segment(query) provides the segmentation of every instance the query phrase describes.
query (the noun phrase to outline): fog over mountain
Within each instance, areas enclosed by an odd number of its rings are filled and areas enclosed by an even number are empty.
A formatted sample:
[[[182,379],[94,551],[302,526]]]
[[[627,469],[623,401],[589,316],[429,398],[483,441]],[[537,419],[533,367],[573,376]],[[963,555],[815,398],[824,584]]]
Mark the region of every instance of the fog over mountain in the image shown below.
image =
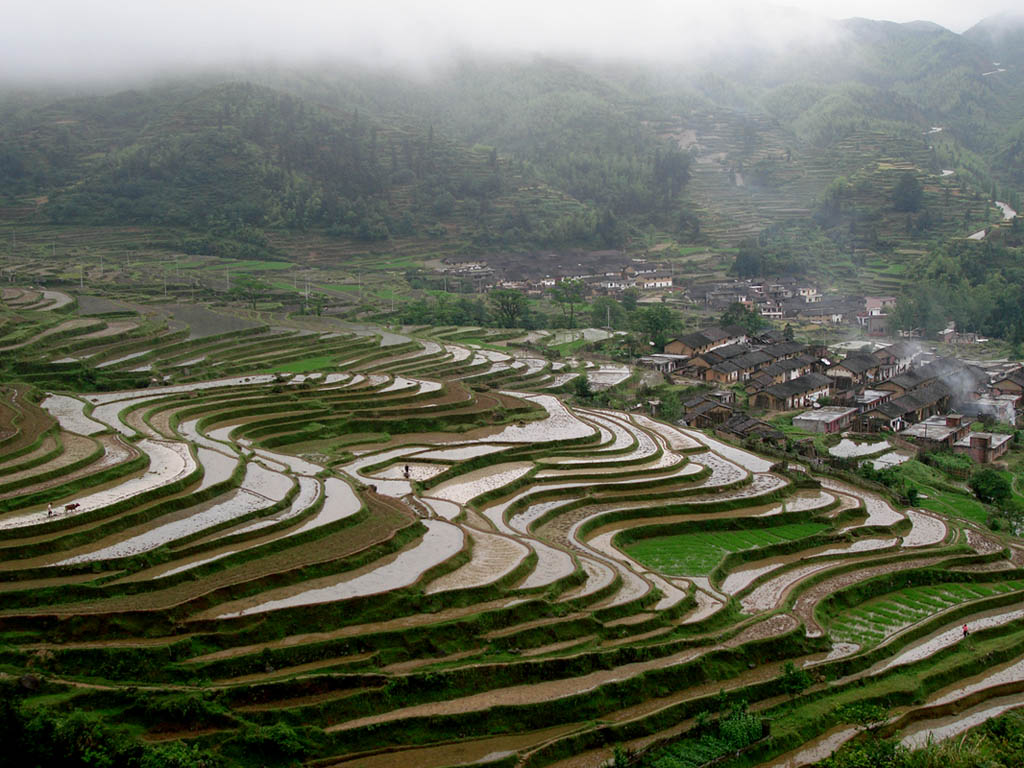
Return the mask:
[[[474,54],[541,54],[593,58],[686,61],[720,52],[764,48],[779,50],[832,43],[840,33],[832,21],[853,16],[902,22],[922,19],[960,33],[984,17],[1012,7],[1006,0],[987,0],[976,3],[860,0],[855,2],[800,0],[781,5],[732,0],[712,4],[650,0],[628,3],[528,0],[514,3],[447,0],[427,4],[409,0],[390,0],[380,3],[333,3],[309,0],[287,3],[249,2],[123,2],[117,0],[83,3],[58,0],[7,8],[0,34],[0,78],[8,82],[128,79],[227,65],[265,66],[270,63],[299,64],[338,60],[430,72],[452,60]]]

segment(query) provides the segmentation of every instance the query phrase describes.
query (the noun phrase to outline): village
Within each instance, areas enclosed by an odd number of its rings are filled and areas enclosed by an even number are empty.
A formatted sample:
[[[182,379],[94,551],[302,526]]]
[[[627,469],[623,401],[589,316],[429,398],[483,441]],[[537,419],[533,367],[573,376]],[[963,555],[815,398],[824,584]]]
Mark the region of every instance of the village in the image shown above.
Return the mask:
[[[887,444],[900,448],[884,457],[882,464],[901,462],[925,452],[942,451],[963,454],[982,465],[998,461],[1009,450],[1024,397],[1024,369],[1019,364],[970,362],[938,354],[917,340],[900,340],[895,342],[865,341],[863,347],[839,357],[833,348],[787,340],[783,331],[774,330],[751,334],[738,326],[709,327],[669,341],[664,352],[643,357],[639,363],[665,373],[672,381],[693,386],[704,385],[709,391],[686,400],[681,425],[714,430],[724,437],[754,440],[782,447],[797,433],[886,435]],[[782,418],[794,428],[785,432],[779,425],[780,414]]]

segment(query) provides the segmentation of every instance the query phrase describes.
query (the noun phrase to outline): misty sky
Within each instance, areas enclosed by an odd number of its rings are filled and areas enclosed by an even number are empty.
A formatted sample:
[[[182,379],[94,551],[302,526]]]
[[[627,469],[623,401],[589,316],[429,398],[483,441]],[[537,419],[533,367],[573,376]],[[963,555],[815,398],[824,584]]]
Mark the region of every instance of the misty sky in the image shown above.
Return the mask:
[[[338,59],[421,68],[467,53],[533,53],[674,59],[754,43],[787,46],[795,42],[827,41],[830,35],[825,19],[858,16],[896,21],[926,19],[960,33],[985,16],[1016,8],[1013,0],[794,0],[774,6],[755,0],[511,0],[276,0],[42,0],[7,4],[0,27],[0,80],[43,79],[65,80],[117,76],[144,76],[165,71],[234,63],[303,62]]]

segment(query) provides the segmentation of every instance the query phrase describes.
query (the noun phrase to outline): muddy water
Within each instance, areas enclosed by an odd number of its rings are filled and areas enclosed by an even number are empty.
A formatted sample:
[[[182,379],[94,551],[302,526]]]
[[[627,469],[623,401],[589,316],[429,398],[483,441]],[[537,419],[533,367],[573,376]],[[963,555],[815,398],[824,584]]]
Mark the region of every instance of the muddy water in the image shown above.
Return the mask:
[[[706,445],[713,451],[750,472],[760,473],[769,472],[773,462],[741,449],[732,446],[694,430],[684,428],[683,433],[695,440]]]
[[[175,482],[193,472],[197,466],[187,445],[183,443],[145,439],[137,442],[135,446],[149,457],[149,467],[143,475],[130,478],[107,489],[76,499],[79,506],[74,512],[59,512],[62,519],[73,517],[101,508],[153,489]],[[30,514],[0,521],[0,529],[16,528],[47,522],[47,510],[44,509]],[[126,460],[132,456],[128,449],[122,446],[117,455],[111,451],[104,458],[109,466]],[[102,459],[91,467],[97,472],[104,463]],[[121,444],[115,442],[110,444],[113,449]]]
[[[872,463],[874,469],[879,470],[899,465],[914,458],[915,454],[909,451],[901,450],[897,450],[885,454],[873,460]]]
[[[452,522],[461,513],[462,509],[459,505],[449,501],[427,497],[420,497],[420,501],[429,507],[436,516]]]
[[[232,495],[230,499],[214,506],[210,509],[185,518],[159,525],[150,530],[109,546],[60,561],[57,565],[64,565],[130,556],[151,550],[180,538],[251,513],[267,505],[267,499],[249,491],[239,490]]]
[[[1013,219],[1017,216],[1017,212],[1008,204],[1000,201],[996,201],[995,204],[1001,211],[1003,216],[1004,221],[1009,221]]]
[[[458,765],[485,765],[514,753],[565,735],[579,728],[579,724],[569,724],[515,735],[462,741],[455,743],[427,747],[406,749],[375,755],[349,758],[328,764],[325,768],[421,768],[439,768]]]
[[[947,527],[945,523],[936,517],[924,513],[919,510],[909,509],[906,513],[913,525],[912,529],[903,539],[902,546],[907,548],[928,546],[941,543],[947,535]]]
[[[687,649],[679,653],[662,658],[628,664],[611,669],[598,671],[568,679],[557,679],[493,690],[440,702],[435,702],[398,709],[367,717],[356,719],[325,729],[329,732],[348,730],[370,724],[380,724],[410,717],[447,715],[480,711],[499,705],[524,705],[555,700],[568,696],[583,694],[601,685],[631,678],[651,669],[664,669],[686,663],[700,656],[702,651],[694,649]]]
[[[74,300],[68,295],[59,291],[49,290],[43,290],[42,295],[44,299],[52,303],[45,308],[48,310],[53,310],[61,308],[70,304]]]
[[[271,460],[284,465],[292,471],[299,475],[314,476],[323,471],[324,467],[294,456],[279,453],[263,449],[255,449],[254,454],[258,457]]]
[[[248,376],[240,376],[186,384],[152,387],[143,389],[104,393],[90,393],[87,397],[90,403],[100,404],[143,397],[177,394],[247,384],[266,384],[274,382],[277,378],[272,374],[259,374]]]
[[[430,491],[433,496],[460,504],[464,504],[484,493],[501,488],[522,477],[532,470],[534,466],[532,462],[513,462],[484,468],[465,474],[436,486]]]
[[[211,486],[228,480],[237,466],[239,461],[237,457],[230,457],[221,452],[205,447],[199,446],[196,451],[199,461],[205,469],[203,479],[196,492],[205,490]]]
[[[81,400],[69,396],[49,394],[39,405],[53,416],[64,430],[86,436],[107,430],[106,425],[88,417],[84,413],[85,403]]]
[[[663,593],[663,597],[653,608],[654,611],[662,611],[667,610],[682,601],[686,596],[686,591],[669,582],[664,578],[657,574],[648,572],[644,575],[656,587]]]
[[[277,599],[259,600],[248,607],[234,612],[222,614],[217,618],[225,618],[262,613],[273,610],[361,597],[401,588],[414,583],[423,573],[453,556],[463,547],[464,532],[456,526],[437,520],[427,520],[422,522],[427,528],[427,532],[418,544],[400,552],[395,558],[354,577],[327,586],[310,589]]]
[[[496,443],[506,442],[523,443],[543,442],[584,437],[595,434],[595,429],[576,418],[557,398],[549,395],[526,395],[514,392],[503,392],[502,394],[525,399],[533,402],[544,408],[548,414],[547,418],[537,421],[527,423],[522,426],[507,426],[499,433],[482,438],[481,442]]]
[[[771,610],[778,605],[789,588],[813,573],[835,566],[836,562],[804,565],[789,571],[757,587],[740,601],[744,613],[753,613]]]
[[[313,505],[320,496],[321,488],[320,482],[313,478],[303,476],[298,478],[299,491],[289,508],[270,517],[255,521],[236,529],[229,529],[224,535],[237,535],[249,533],[299,516]]]
[[[564,596],[561,600],[588,596],[597,592],[611,584],[615,577],[616,573],[612,568],[605,564],[587,557],[580,557],[579,561],[588,579],[578,591],[572,591]]]
[[[61,561],[58,565],[129,556],[148,551],[175,540],[254,512],[261,508],[282,500],[292,488],[292,480],[250,462],[240,488],[230,498],[203,511],[189,515],[187,509],[169,516],[175,519],[109,546]]]
[[[838,748],[851,739],[857,734],[859,728],[843,724],[830,730],[820,737],[807,743],[798,749],[786,754],[767,764],[765,768],[800,768],[814,764],[832,755]]]
[[[360,510],[362,506],[360,499],[349,484],[337,478],[328,478],[324,483],[325,502],[321,510],[313,519],[307,521],[287,536],[298,535],[305,532],[351,516]]]
[[[724,603],[716,599],[702,589],[695,590],[695,598],[697,602],[697,606],[695,610],[688,615],[681,623],[684,624],[692,624],[703,620],[711,616],[724,607]]]
[[[904,746],[915,749],[925,746],[930,742],[938,742],[958,735],[977,726],[990,719],[1010,710],[1019,708],[1022,703],[1022,696],[1018,693],[985,701],[961,712],[946,717],[912,723],[904,732],[901,742]]]
[[[829,454],[833,456],[845,458],[859,457],[882,452],[890,447],[889,443],[884,440],[877,442],[863,442],[859,443],[848,438],[843,438],[838,444],[829,448]]]
[[[881,664],[876,671],[880,672],[898,666],[915,662],[928,657],[942,649],[954,645],[962,640],[962,622],[958,620],[954,626],[906,648],[891,659]],[[967,622],[970,630],[975,632],[985,629],[1006,624],[1024,618],[1024,609],[1016,609],[1004,612],[968,618]]]
[[[969,695],[997,685],[1024,681],[1024,659],[1020,659],[1014,662],[975,678],[969,681],[960,681],[952,688],[926,703],[930,706],[936,706],[950,703]],[[1023,699],[1018,693],[1016,697],[1019,705]]]
[[[556,389],[571,381],[580,375],[577,373],[563,373],[555,376],[550,384],[547,385],[546,389]]]
[[[531,545],[536,553],[538,558],[535,568],[519,586],[520,589],[528,589],[546,586],[573,573],[575,569],[575,564],[570,555],[565,552],[538,541],[530,541]]]
[[[510,518],[509,523],[511,528],[523,534],[529,534],[529,526],[549,511],[556,508],[573,502],[569,500],[562,499],[534,504],[528,507],[522,512],[518,513]],[[491,517],[490,512],[492,510],[488,510],[488,517]],[[497,511],[503,512],[503,508]]]
[[[487,445],[466,445],[449,448],[439,449],[430,449],[413,455],[417,458],[428,460],[457,461],[463,461],[509,449],[509,446]]]
[[[448,345],[446,344],[444,348],[452,357],[452,362],[461,362],[466,360],[471,356],[471,351],[465,347],[454,345]]]
[[[96,368],[106,368],[112,366],[138,358],[151,353],[153,349],[146,349],[103,362],[96,365]]]
[[[667,440],[671,449],[677,451],[684,451],[693,450],[700,447],[699,443],[686,435],[679,429],[639,414],[635,414],[630,417],[636,424],[660,435]]]
[[[903,515],[893,509],[889,503],[876,494],[830,478],[822,477],[820,480],[822,487],[828,490],[839,492],[862,500],[868,514],[868,518],[860,523],[847,526],[841,530],[846,530],[864,525],[873,526],[882,526],[891,525],[903,519]]]
[[[402,479],[406,478],[414,480],[423,481],[436,476],[446,471],[448,466],[439,464],[417,463],[413,461],[402,464],[394,464],[382,470],[370,474],[367,476],[379,479]]]
[[[235,455],[235,451],[231,446],[232,443],[213,439],[199,432],[197,426],[198,418],[187,421],[180,422],[177,428],[177,432],[183,437],[199,446],[230,455]]]
[[[760,564],[741,568],[730,573],[721,583],[721,591],[730,595],[734,595],[747,587],[759,577],[781,567],[783,562],[768,561]]]
[[[428,584],[424,594],[432,594],[459,589],[478,587],[493,583],[513,571],[531,551],[528,547],[508,537],[471,529],[465,529],[473,544],[471,561],[456,570],[437,579]]]

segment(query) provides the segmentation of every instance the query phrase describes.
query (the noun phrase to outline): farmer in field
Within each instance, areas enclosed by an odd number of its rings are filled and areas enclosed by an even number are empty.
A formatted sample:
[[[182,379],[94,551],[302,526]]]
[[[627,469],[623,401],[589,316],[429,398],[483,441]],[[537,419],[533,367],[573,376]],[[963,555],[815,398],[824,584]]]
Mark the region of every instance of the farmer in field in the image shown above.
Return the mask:
[[[52,502],[48,503],[47,511],[47,515],[48,517],[52,517],[54,512]]]
[[[410,476],[410,468],[408,464],[407,463],[404,467],[404,476],[407,480]]]
[[[962,628],[963,638],[964,638],[968,637],[969,633],[969,631],[967,623],[964,623]]]

